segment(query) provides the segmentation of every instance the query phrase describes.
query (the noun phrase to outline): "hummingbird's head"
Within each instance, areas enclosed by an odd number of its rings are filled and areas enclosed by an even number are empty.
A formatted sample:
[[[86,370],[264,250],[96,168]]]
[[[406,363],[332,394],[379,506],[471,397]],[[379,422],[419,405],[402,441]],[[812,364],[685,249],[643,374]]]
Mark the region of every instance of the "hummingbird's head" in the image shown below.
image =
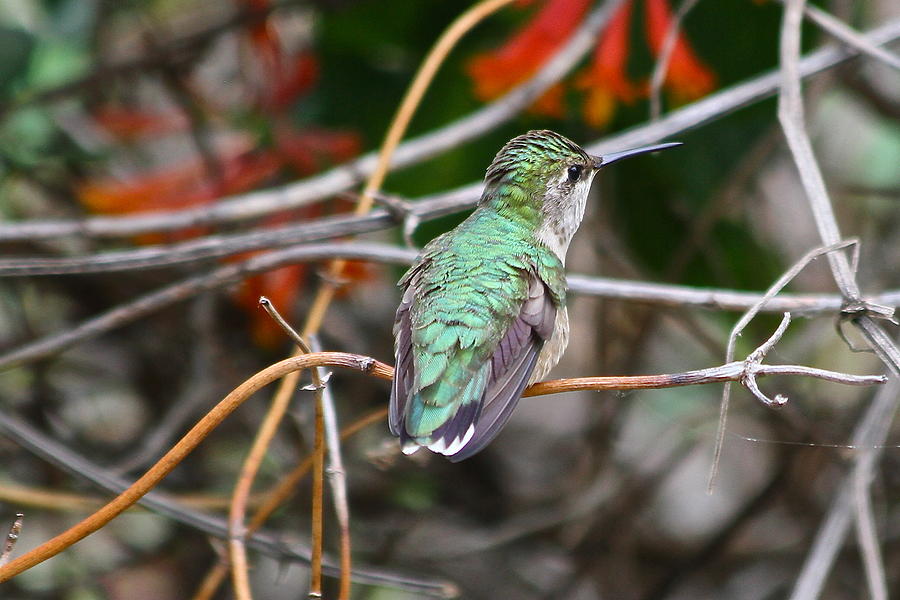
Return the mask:
[[[537,236],[563,260],[570,240],[582,220],[592,180],[601,168],[624,158],[680,145],[676,143],[649,146],[601,156],[591,156],[580,146],[561,135],[547,130],[535,130],[512,139],[499,151],[486,173],[485,188],[480,204],[493,207],[510,217],[525,221],[536,229]]]

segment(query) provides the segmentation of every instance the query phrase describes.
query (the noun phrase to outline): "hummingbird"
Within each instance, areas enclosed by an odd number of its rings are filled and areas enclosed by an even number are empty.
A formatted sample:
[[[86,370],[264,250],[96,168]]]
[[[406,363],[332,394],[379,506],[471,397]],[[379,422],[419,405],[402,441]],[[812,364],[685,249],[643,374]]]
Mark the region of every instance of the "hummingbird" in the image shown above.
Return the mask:
[[[435,238],[424,247],[411,268],[397,284],[403,289],[394,324],[395,370],[390,399],[389,426],[392,434],[399,437],[403,453],[411,454],[423,446],[456,462],[471,457],[496,437],[510,417],[525,387],[543,378],[556,365],[568,344],[569,324],[566,306],[565,258],[571,240],[582,221],[592,180],[599,170],[622,159],[681,145],[676,142],[649,146],[593,157],[576,143],[550,130],[535,130],[506,142],[486,171],[483,192],[474,212],[454,229]]]

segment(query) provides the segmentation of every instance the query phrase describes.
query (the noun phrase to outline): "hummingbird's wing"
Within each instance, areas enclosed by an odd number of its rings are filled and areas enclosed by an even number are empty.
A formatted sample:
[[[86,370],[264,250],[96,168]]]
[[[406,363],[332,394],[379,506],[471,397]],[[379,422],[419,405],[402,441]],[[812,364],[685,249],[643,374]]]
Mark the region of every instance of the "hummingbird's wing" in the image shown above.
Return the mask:
[[[400,437],[405,451],[410,452],[423,445],[456,461],[472,455],[489,443],[506,423],[531,375],[541,348],[553,332],[557,308],[551,294],[539,276],[529,271],[511,269],[520,285],[521,293],[511,304],[480,294],[470,296],[465,306],[447,306],[444,316],[424,316],[416,310],[417,292],[426,286],[421,279],[428,268],[427,259],[407,274],[402,283],[406,285],[395,322],[396,368],[391,397],[389,419],[391,432]],[[442,298],[441,306],[450,305],[455,298]],[[485,303],[478,311],[472,304]],[[460,320],[466,322],[460,334]]]
[[[471,439],[457,452],[449,457],[452,462],[461,461],[479,452],[497,436],[510,417],[524,389],[528,383],[542,347],[554,332],[557,308],[547,287],[538,275],[531,273],[529,277],[529,288],[528,297],[522,305],[520,312],[492,354],[490,362],[491,371],[481,404],[481,413],[477,419]]]

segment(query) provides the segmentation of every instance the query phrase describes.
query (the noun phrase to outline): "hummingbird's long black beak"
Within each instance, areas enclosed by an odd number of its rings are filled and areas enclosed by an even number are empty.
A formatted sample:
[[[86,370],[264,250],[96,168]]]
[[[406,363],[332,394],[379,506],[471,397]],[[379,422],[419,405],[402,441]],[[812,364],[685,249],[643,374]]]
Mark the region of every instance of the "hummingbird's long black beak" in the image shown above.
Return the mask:
[[[623,159],[638,155],[657,151],[675,147],[682,145],[682,142],[672,142],[636,148],[608,154],[592,157],[594,160],[594,168],[598,169]]]

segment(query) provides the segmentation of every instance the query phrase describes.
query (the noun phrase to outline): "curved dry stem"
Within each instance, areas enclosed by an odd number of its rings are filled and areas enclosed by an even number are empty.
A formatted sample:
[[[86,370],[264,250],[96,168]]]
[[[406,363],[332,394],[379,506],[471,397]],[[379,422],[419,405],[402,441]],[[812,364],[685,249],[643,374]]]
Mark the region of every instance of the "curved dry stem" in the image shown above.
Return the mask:
[[[277,508],[286,502],[294,493],[298,484],[309,471],[314,457],[310,455],[305,458],[276,484],[273,488],[266,493],[256,512],[248,523],[246,529],[246,534],[252,534],[260,528]],[[191,600],[208,600],[214,596],[228,572],[228,563],[225,556],[215,564],[206,575],[201,585]],[[345,427],[339,435],[342,441],[354,435],[366,427],[384,419],[387,414],[387,408],[379,408],[367,414]]]
[[[168,452],[140,478],[120,495],[84,520],[36,548],[0,568],[0,579],[1,583],[57,554],[102,527],[129,507],[161,481],[169,473],[216,427],[251,395],[266,385],[290,373],[313,366],[331,366],[348,368],[386,379],[391,378],[392,370],[389,366],[369,358],[346,353],[323,352],[315,354],[292,357],[270,366],[255,374],[230,393],[206,415]]]
[[[264,457],[290,402],[291,394],[276,394],[255,438],[250,451],[244,461],[235,486],[229,510],[229,536],[228,545],[234,589],[237,600],[251,600],[252,596],[249,581],[245,542],[246,530],[243,522],[252,485]]]
[[[277,485],[268,492],[253,516],[247,524],[247,535],[251,534],[263,526],[272,514],[293,495],[299,483],[306,475],[312,466],[313,456],[309,455],[280,480]],[[228,562],[224,557],[207,572],[202,583],[193,596],[192,600],[208,600],[215,595],[228,573]],[[361,417],[341,430],[341,437],[342,441],[360,432],[366,427],[384,419],[387,415],[387,408],[379,408]]]

